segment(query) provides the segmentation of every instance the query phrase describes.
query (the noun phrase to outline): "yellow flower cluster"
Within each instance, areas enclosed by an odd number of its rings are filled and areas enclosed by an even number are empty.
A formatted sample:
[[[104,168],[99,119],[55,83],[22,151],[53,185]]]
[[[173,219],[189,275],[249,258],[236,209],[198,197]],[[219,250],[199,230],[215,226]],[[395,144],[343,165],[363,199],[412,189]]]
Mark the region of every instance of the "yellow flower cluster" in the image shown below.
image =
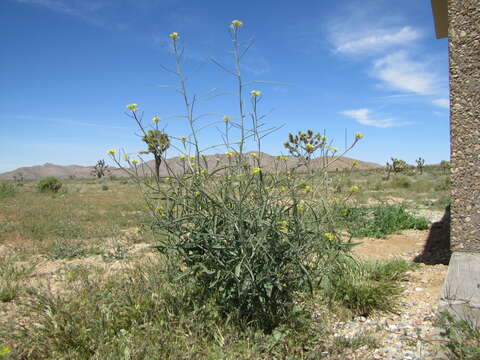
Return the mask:
[[[250,156],[255,158],[258,157],[258,154],[254,152],[253,152],[249,154],[251,155]]]
[[[253,98],[259,97],[261,95],[261,91],[256,90],[252,90],[250,93]]]
[[[334,234],[327,232],[326,232],[323,234],[325,238],[329,241],[333,241],[335,237],[334,238]]]
[[[139,111],[138,110],[138,104],[130,104],[126,105],[127,108],[128,109],[133,112]]]
[[[306,185],[304,188],[304,190],[306,193],[310,193],[312,191],[312,187],[310,185]]]
[[[239,20],[233,20],[230,25],[231,28],[235,29],[240,27],[243,26],[243,22]]]
[[[255,174],[253,175],[260,173],[261,171],[262,170],[258,167],[256,167],[252,170],[252,174]]]
[[[156,125],[159,121],[160,122],[161,119],[158,117],[153,117],[152,119],[152,123],[153,121]]]
[[[278,230],[281,232],[287,232],[288,230],[288,222],[284,220],[283,221],[279,221],[277,222],[278,226]]]
[[[108,156],[109,155],[114,156],[116,152],[117,151],[113,148],[107,151]]]
[[[227,158],[230,158],[235,155],[234,154],[233,152],[226,152],[225,154]]]
[[[361,189],[356,185],[352,185],[354,186],[350,187],[350,192],[357,192]]]
[[[138,165],[138,160],[135,159],[130,162],[135,166],[137,163]]]
[[[2,345],[0,348],[0,357],[2,357],[6,356],[11,353],[11,351],[9,347],[5,345]]]
[[[129,156],[126,154],[124,154],[122,158],[124,159],[122,160],[128,161],[129,160]]]
[[[223,117],[223,121],[226,123],[230,122],[231,121],[231,117],[226,115]]]
[[[185,156],[184,155],[180,155],[182,156],[179,156],[180,161],[181,160],[185,160]]]
[[[173,33],[169,34],[169,36],[173,41],[174,39],[174,41],[179,39],[180,35],[176,32],[171,32]]]
[[[364,135],[360,133],[356,132],[358,133],[355,133],[355,139],[359,140],[364,138]]]

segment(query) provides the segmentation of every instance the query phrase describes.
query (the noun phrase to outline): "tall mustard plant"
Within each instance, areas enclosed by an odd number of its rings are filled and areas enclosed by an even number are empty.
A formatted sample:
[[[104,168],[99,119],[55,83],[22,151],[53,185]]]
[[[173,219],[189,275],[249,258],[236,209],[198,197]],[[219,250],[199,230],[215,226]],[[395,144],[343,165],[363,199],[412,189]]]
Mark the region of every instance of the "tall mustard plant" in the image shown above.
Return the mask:
[[[311,165],[317,154],[330,155],[329,163],[339,157],[325,138],[310,131],[289,138],[289,150],[294,157],[278,156],[273,167],[267,168],[261,149],[262,138],[269,132],[260,125],[259,106],[264,95],[259,89],[249,89],[243,79],[241,61],[248,48],[242,47],[239,39],[243,22],[234,19],[229,27],[231,37],[234,71],[227,70],[235,79],[236,97],[238,101],[238,117],[226,115],[217,119],[213,124],[224,123],[222,145],[225,154],[218,154],[215,165],[203,153],[198,133],[205,125],[199,124],[195,111],[198,98],[190,93],[182,67],[183,50],[180,45],[180,34],[174,32],[169,35],[175,67],[172,71],[176,76],[178,84],[176,88],[183,100],[184,110],[183,117],[187,122],[191,133],[178,137],[166,134],[159,129],[159,118],[155,117],[152,131],[143,124],[138,104],[128,105],[129,114],[138,125],[150,152],[159,156],[168,176],[160,178],[159,161],[155,160],[155,167],[148,177],[148,164],[140,158],[134,159],[113,149],[108,152],[115,162],[129,172],[136,181],[144,186],[147,204],[152,214],[151,227],[158,236],[158,250],[177,259],[178,281],[193,281],[197,288],[196,301],[212,300],[218,305],[220,313],[245,325],[254,325],[269,333],[291,313],[298,294],[311,292],[320,284],[339,255],[348,250],[349,245],[341,241],[329,216],[327,187],[315,182],[316,173],[324,183],[326,166],[313,169]],[[175,161],[166,159],[166,151],[169,146],[182,154]],[[150,133],[155,140],[155,147],[147,139]],[[308,168],[308,177],[297,174]],[[353,145],[362,137],[359,133],[353,141]],[[247,146],[254,148],[255,152],[246,152]],[[292,161],[301,165],[291,167]]]

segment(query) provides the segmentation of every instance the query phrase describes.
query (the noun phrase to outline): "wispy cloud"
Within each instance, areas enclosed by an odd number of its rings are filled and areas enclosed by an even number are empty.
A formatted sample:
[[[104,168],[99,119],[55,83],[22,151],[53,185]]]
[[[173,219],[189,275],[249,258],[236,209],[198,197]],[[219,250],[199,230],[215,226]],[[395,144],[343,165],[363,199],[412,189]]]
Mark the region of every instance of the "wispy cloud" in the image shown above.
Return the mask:
[[[373,65],[373,76],[381,80],[384,84],[393,89],[410,92],[422,95],[435,94],[437,81],[436,77],[428,68],[428,64],[424,62],[412,60],[405,51],[399,51],[388,55],[375,61]]]
[[[432,103],[437,106],[441,107],[446,108],[448,109],[450,105],[449,99],[447,98],[439,98],[432,100]]]
[[[99,13],[103,10],[111,6],[111,3],[107,0],[13,0],[19,3],[40,6],[48,9],[54,12],[74,17],[93,25],[105,28],[119,30],[124,27],[123,23],[108,21]]]
[[[29,121],[38,123],[39,122],[46,122],[66,125],[70,125],[88,127],[102,128],[109,129],[115,129],[128,130],[132,128],[121,126],[115,126],[95,123],[91,123],[64,118],[59,118],[43,117],[27,115],[4,115],[0,114],[0,119],[11,120],[13,119],[25,122]]]
[[[398,30],[388,29],[370,29],[359,33],[354,31],[350,31],[347,33],[340,33],[338,32],[331,34],[332,40],[334,44],[336,52],[343,53],[348,55],[369,54],[378,53],[394,46],[409,45],[413,41],[419,38],[421,35],[420,31],[409,26],[405,26]]]
[[[394,118],[385,118],[381,119],[377,118],[372,118],[370,109],[365,108],[360,109],[346,110],[341,112],[341,114],[349,117],[355,119],[359,123],[364,125],[382,128],[386,128],[406,125],[409,123],[400,123],[396,122]]]

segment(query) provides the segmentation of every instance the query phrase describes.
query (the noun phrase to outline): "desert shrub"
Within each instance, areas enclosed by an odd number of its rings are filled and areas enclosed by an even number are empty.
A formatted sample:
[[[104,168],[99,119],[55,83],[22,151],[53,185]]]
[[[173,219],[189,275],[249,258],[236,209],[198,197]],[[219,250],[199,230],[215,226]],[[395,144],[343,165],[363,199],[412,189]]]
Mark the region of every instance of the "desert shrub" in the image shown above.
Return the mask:
[[[101,188],[104,192],[105,191],[109,190],[109,187],[108,186],[104,184],[104,186],[103,184]]]
[[[17,192],[17,187],[14,183],[7,181],[0,181],[0,198],[10,197],[14,196]]]
[[[78,240],[62,239],[57,239],[50,243],[47,247],[47,255],[50,259],[54,260],[61,259],[67,259],[82,258],[94,255],[102,254],[102,249],[93,245],[88,245],[83,242]]]
[[[322,319],[317,319],[317,328],[310,328],[306,321],[308,317],[303,313],[297,312],[293,314],[287,327],[282,327],[270,334],[265,334],[254,329],[245,328],[241,331],[229,321],[221,317],[213,301],[207,301],[201,307],[194,302],[196,288],[191,280],[185,278],[176,283],[172,282],[169,259],[162,258],[154,261],[145,261],[140,265],[128,268],[113,275],[95,274],[90,271],[74,270],[62,296],[46,291],[33,293],[20,315],[33,317],[37,326],[28,327],[0,328],[0,344],[5,343],[11,347],[11,357],[17,359],[170,359],[252,359],[302,357],[309,349],[313,355],[323,350],[321,340],[325,332]]]
[[[32,264],[20,265],[16,264],[11,257],[1,256],[0,259],[0,302],[9,302],[16,298],[20,292],[21,288],[19,281],[23,277],[29,275],[33,270],[36,264]]]
[[[395,311],[396,303],[392,300],[402,292],[397,283],[403,279],[407,271],[412,269],[413,265],[401,259],[396,259],[388,262],[355,260],[345,256],[341,261],[339,261],[332,267],[331,272],[325,285],[325,293],[331,299],[340,303],[349,309],[356,315],[368,316],[373,311]]]
[[[62,182],[58,179],[54,177],[50,176],[42,179],[36,184],[37,189],[41,192],[47,192],[58,193],[58,192],[62,187]]]
[[[354,207],[343,205],[336,207],[336,214],[341,220],[348,231],[355,237],[373,237],[380,238],[390,234],[395,233],[401,230],[410,229],[414,229],[423,230],[428,228],[429,222],[425,217],[417,217],[408,213],[403,205],[393,205],[383,204],[371,207]]]
[[[404,175],[398,175],[391,180],[390,185],[393,188],[402,188],[407,189],[411,187],[412,185],[412,181],[408,176]]]
[[[263,93],[252,89],[246,101],[245,84],[241,74],[241,52],[238,36],[242,23],[236,19],[230,26],[232,41],[239,112],[237,118],[226,115],[216,121],[222,124],[221,137],[225,142],[213,148],[223,147],[225,163],[218,167],[211,168],[202,153],[199,132],[209,126],[197,122],[202,116],[193,113],[196,96],[188,92],[182,69],[183,50],[179,50],[179,36],[176,32],[170,35],[179,90],[185,109],[184,114],[190,133],[185,136],[175,137],[164,133],[159,126],[160,117],[152,117],[152,129],[148,129],[142,121],[137,104],[127,105],[130,117],[136,122],[149,154],[156,158],[150,179],[145,180],[136,160],[130,160],[126,154],[117,154],[114,148],[108,151],[117,165],[130,173],[135,181],[143,186],[152,216],[151,227],[159,237],[158,250],[178,260],[177,278],[193,280],[196,301],[200,303],[212,299],[222,315],[244,325],[252,325],[269,333],[293,312],[296,297],[299,292],[311,292],[329,266],[333,266],[339,254],[348,250],[350,244],[343,244],[335,233],[335,224],[331,222],[329,201],[316,201],[315,197],[330,198],[327,168],[342,155],[325,136],[310,130],[290,134],[285,146],[298,163],[297,167],[287,168],[287,157],[278,157],[273,171],[265,171],[260,140],[272,130],[264,128],[258,108]],[[175,170],[166,165],[168,181],[159,177],[159,167],[169,146],[181,152],[181,170]],[[329,160],[319,170],[311,166],[312,160],[320,155]],[[362,134],[355,134],[351,148],[362,138]],[[246,118],[251,119],[251,128],[246,125]],[[246,152],[249,144],[255,151]]]
[[[452,359],[470,359],[472,360],[480,358],[480,326],[475,324],[474,314],[470,320],[459,320],[453,317],[448,311],[442,312],[437,320],[437,326],[443,329],[444,331],[442,335],[446,340],[440,344]]]
[[[434,185],[434,190],[439,191],[445,191],[450,189],[451,184],[450,177],[448,176],[442,176],[438,179],[437,179]]]

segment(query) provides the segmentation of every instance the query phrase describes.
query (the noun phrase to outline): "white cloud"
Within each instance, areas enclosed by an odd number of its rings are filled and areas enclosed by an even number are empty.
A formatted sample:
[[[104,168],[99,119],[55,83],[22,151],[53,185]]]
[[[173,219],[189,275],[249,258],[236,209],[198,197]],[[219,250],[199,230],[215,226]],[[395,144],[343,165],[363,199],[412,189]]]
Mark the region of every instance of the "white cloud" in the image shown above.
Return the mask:
[[[354,119],[359,123],[364,125],[377,127],[382,128],[386,128],[398,126],[407,125],[407,123],[397,123],[393,118],[379,119],[373,119],[371,116],[370,110],[366,108],[361,109],[349,110],[342,111],[341,114],[345,115]]]
[[[90,1],[82,0],[14,0],[20,3],[41,6],[54,12],[74,17],[93,25],[104,28],[116,30],[120,30],[124,28],[124,24],[116,22],[108,21],[102,16],[102,11],[113,4],[105,0],[88,0]]]
[[[350,33],[358,34],[358,32],[352,31],[347,35],[340,33],[333,34],[333,41],[336,47],[337,52],[353,55],[365,53],[371,54],[372,53],[384,50],[393,46],[408,45],[413,41],[420,37],[420,32],[409,26],[405,26],[399,30],[388,30],[376,29],[365,32],[360,36],[352,39]]]
[[[447,98],[439,98],[432,100],[432,103],[437,106],[441,107],[446,108],[448,109],[450,105],[449,99]]]
[[[373,75],[381,80],[388,86],[394,89],[410,92],[422,95],[426,95],[435,93],[437,80],[435,75],[427,70],[427,63],[411,60],[405,51],[398,51],[375,61],[373,67]]]

